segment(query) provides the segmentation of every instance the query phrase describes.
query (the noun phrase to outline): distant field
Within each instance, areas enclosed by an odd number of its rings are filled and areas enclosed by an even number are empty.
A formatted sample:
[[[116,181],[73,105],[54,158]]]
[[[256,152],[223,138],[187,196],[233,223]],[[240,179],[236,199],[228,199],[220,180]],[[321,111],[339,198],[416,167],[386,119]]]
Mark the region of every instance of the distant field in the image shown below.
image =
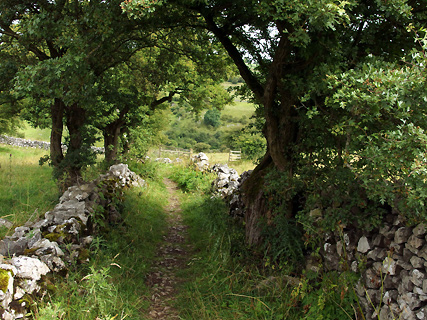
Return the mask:
[[[0,217],[10,220],[15,226],[23,224],[29,219],[35,219],[49,210],[53,208],[58,198],[58,189],[52,177],[52,168],[47,165],[39,166],[39,158],[47,153],[39,149],[14,147],[0,144]],[[5,232],[4,228],[0,228],[0,236],[4,236]]]
[[[16,136],[29,140],[45,141],[48,142],[50,141],[50,134],[51,130],[48,128],[46,129],[34,128],[26,122],[21,130],[18,130],[18,135]],[[95,144],[96,147],[103,147],[103,141],[101,140],[102,141],[97,141]],[[64,128],[63,143],[64,141],[68,131]]]
[[[45,141],[49,142],[50,138],[50,129],[43,129],[35,128],[31,127],[28,123],[25,123],[23,129],[18,131],[19,136],[25,139],[32,140]]]
[[[245,116],[250,117],[254,114],[255,110],[255,105],[246,101],[236,98],[234,104],[232,105],[228,105],[222,110],[222,114],[229,115],[236,117],[240,117]],[[232,84],[229,82],[224,83],[225,88],[232,87],[236,87],[242,85],[240,84]]]

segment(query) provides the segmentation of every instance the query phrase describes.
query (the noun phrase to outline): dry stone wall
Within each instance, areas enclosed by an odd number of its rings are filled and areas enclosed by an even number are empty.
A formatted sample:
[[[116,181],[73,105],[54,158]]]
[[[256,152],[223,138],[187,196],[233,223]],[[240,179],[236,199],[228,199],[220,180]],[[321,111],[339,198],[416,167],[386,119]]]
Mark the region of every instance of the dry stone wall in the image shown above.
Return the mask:
[[[7,320],[22,319],[28,310],[27,297],[43,291],[44,277],[50,272],[65,272],[71,263],[87,261],[90,253],[88,248],[93,239],[93,232],[97,223],[96,212],[102,207],[104,216],[107,222],[115,223],[121,218],[115,207],[115,197],[120,196],[123,188],[133,186],[142,186],[146,183],[123,164],[110,166],[108,173],[89,183],[71,187],[62,195],[58,203],[52,211],[46,212],[43,219],[15,228],[13,235],[5,237],[0,243],[0,312],[1,318]],[[7,220],[2,222],[7,225]]]
[[[415,226],[407,226],[405,221],[401,216],[389,214],[381,227],[368,232],[362,232],[349,227],[328,237],[321,251],[324,265],[327,270],[343,270],[348,268],[355,272],[360,273],[361,277],[356,287],[356,291],[367,319],[379,319],[384,320],[401,319],[422,320],[427,319],[427,225],[422,223]]]
[[[316,255],[308,256],[306,268],[316,272],[322,269],[326,272],[351,270],[361,276],[355,289],[361,306],[366,319],[393,320],[397,319],[406,320],[427,320],[427,224],[423,223],[413,226],[409,226],[403,217],[396,213],[391,213],[385,217],[381,227],[368,232],[359,230],[352,226],[345,226],[337,232],[326,235],[323,246],[320,251],[320,259]],[[217,167],[218,177],[214,183],[214,188],[218,194],[229,202],[230,215],[236,218],[244,218],[244,205],[241,198],[240,186],[249,176],[251,172],[244,172],[238,180],[238,187],[224,190],[220,187],[228,187],[228,181],[233,180],[223,175],[224,169]],[[321,217],[320,209],[314,209],[312,215]]]
[[[48,142],[42,141],[30,140],[2,135],[0,135],[0,144],[5,144],[19,147],[36,148],[40,149],[49,150],[50,148],[50,143]],[[104,153],[104,148],[94,147],[92,147],[93,150],[98,153]],[[67,150],[67,146],[63,144],[62,147],[63,150]]]

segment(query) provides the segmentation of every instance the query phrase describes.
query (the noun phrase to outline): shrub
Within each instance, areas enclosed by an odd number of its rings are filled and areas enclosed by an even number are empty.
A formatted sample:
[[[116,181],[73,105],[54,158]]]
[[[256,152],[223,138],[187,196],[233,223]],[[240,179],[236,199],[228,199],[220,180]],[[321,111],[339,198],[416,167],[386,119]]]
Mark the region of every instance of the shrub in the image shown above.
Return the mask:
[[[219,127],[220,123],[221,113],[219,110],[215,109],[211,109],[207,111],[204,116],[204,123],[213,127]]]
[[[210,150],[211,149],[211,145],[206,143],[200,142],[196,144],[195,144],[193,148],[194,151],[197,152],[206,152]]]

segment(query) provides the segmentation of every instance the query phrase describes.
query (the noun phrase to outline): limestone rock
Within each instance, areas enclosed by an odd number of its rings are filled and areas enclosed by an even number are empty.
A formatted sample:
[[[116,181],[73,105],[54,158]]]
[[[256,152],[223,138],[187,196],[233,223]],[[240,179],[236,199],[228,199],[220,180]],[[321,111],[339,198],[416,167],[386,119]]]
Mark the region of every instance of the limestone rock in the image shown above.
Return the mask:
[[[425,223],[422,223],[418,225],[412,231],[414,236],[422,238],[423,237],[427,234],[427,230],[426,225]]]
[[[8,229],[12,228],[13,227],[13,223],[12,223],[6,219],[2,218],[0,218],[0,226],[2,226]]]
[[[424,245],[425,244],[425,240],[423,239],[421,239],[414,235],[411,235],[408,240],[407,243],[411,246],[417,249],[418,249]]]
[[[422,287],[423,283],[423,282],[426,278],[426,274],[417,269],[415,269],[410,272],[410,274],[412,283],[416,286],[421,287]]]
[[[46,274],[50,271],[46,264],[38,259],[24,256],[17,257],[13,257],[11,260],[11,264],[18,270],[16,276],[19,278],[23,278],[33,280],[40,280],[41,276]]]
[[[414,257],[411,257],[410,262],[414,269],[415,268],[423,268],[426,261],[423,259],[416,256],[412,256]]]
[[[0,303],[3,308],[6,309],[13,299],[14,285],[14,279],[13,274],[11,270],[8,270],[2,269],[2,279],[6,280],[7,282],[3,288],[0,288]]]
[[[359,240],[358,242],[357,251],[363,253],[364,253],[368,252],[371,248],[371,247],[366,236],[362,236]]]
[[[405,227],[401,227],[395,232],[394,241],[395,243],[399,244],[407,242],[408,239],[412,232],[411,228]]]
[[[382,271],[383,273],[391,275],[395,275],[396,273],[397,262],[393,259],[389,257],[386,257],[383,262]]]
[[[0,241],[0,254],[4,256],[8,256],[11,257],[11,256],[23,254],[26,248],[28,243],[28,239],[24,238],[21,238],[14,241],[9,238],[6,238]]]
[[[382,261],[387,255],[386,249],[377,247],[376,248],[368,252],[367,257],[369,259],[371,259],[375,261]]]

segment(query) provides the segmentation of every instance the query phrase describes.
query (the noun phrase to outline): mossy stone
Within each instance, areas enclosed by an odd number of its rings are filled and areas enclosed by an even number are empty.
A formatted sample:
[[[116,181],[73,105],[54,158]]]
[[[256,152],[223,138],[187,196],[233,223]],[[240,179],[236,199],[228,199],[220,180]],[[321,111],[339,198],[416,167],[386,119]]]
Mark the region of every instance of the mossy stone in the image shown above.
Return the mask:
[[[11,276],[11,271],[2,269],[0,269],[0,290],[1,290],[5,293],[6,293],[9,285],[9,281]]]

